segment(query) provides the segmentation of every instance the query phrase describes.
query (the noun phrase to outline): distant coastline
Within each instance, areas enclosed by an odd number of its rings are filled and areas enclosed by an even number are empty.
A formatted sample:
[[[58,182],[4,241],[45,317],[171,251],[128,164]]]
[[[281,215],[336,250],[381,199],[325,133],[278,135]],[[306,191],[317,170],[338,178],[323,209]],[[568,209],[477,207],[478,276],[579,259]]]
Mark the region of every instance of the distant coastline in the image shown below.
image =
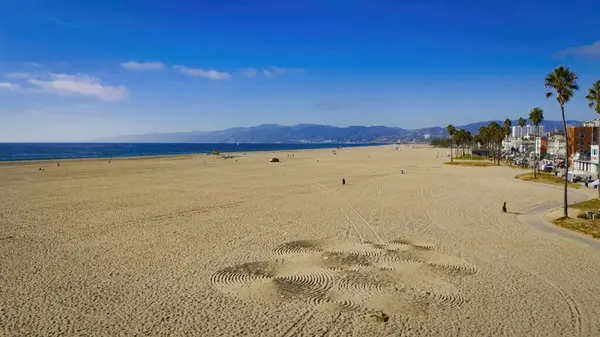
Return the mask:
[[[243,143],[247,144],[252,143],[273,144],[277,143],[288,144],[314,144],[331,143],[335,144],[346,143],[360,144],[373,143],[380,144],[400,142],[406,143],[415,142],[429,142],[430,139],[447,137],[447,130],[445,126],[438,126],[416,129],[405,129],[397,127],[380,126],[360,126],[338,127],[329,125],[301,124],[290,126],[271,124],[265,124],[252,127],[239,127],[213,131],[197,131],[166,133],[155,133],[135,135],[125,135],[95,140],[104,143],[114,142],[119,143]],[[482,126],[488,125],[490,121],[473,123],[462,126],[454,126],[459,129],[465,129],[475,135]],[[541,124],[548,130],[562,129],[562,121],[543,120]],[[581,124],[581,122],[569,120],[567,124]],[[517,121],[513,121],[513,125],[517,125]],[[503,120],[495,122],[502,124]]]
[[[352,147],[376,146],[390,144],[370,144],[366,143],[356,144],[326,143],[263,144],[244,144],[220,143],[0,143],[0,162],[19,162],[53,160],[80,159],[132,158],[153,157],[202,154],[210,154],[216,149],[223,153],[246,152],[282,151],[287,151]]]

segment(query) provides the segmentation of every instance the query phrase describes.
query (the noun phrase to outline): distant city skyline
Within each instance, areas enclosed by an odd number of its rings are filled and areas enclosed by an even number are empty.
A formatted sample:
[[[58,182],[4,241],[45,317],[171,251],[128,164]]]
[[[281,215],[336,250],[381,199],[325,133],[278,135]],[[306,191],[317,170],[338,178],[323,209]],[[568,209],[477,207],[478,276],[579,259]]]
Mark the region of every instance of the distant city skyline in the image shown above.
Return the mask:
[[[544,76],[561,63],[579,73],[580,90],[566,106],[566,119],[587,121],[596,117],[584,99],[588,87],[600,77],[600,35],[590,27],[596,27],[600,3],[588,0],[568,4],[555,0],[509,1],[441,1],[418,2],[380,0],[345,3],[311,0],[292,2],[265,0],[249,6],[244,0],[210,1],[141,2],[132,0],[48,1],[36,0],[0,1],[0,141],[78,141],[130,134],[216,130],[270,123],[288,125],[307,123],[338,126],[379,125],[412,129],[451,124],[462,125],[478,121],[526,118],[533,107],[543,108],[545,119],[560,120],[560,110],[554,99],[545,99]],[[547,25],[564,19],[564,13],[569,12],[569,21],[561,25]]]

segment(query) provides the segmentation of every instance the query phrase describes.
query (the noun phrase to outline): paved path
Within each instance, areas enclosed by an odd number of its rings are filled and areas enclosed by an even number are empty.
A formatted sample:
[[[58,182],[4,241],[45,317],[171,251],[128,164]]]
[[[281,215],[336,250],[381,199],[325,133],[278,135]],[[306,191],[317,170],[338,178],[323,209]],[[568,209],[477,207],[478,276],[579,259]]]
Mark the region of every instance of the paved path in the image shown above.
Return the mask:
[[[539,205],[529,210],[517,218],[522,222],[533,227],[538,230],[545,232],[554,234],[586,244],[596,249],[600,250],[600,241],[585,235],[565,229],[548,222],[544,217],[545,214],[555,209],[563,206],[563,201],[552,202]],[[573,190],[569,190],[569,204],[580,202],[585,200],[589,200],[592,196],[588,193],[581,191]]]

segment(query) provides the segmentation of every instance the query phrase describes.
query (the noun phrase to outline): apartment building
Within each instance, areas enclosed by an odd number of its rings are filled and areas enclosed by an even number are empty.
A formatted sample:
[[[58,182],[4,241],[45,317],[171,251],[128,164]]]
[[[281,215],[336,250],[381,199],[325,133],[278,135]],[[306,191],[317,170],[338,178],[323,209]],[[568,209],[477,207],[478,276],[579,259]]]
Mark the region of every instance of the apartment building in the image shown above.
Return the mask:
[[[577,126],[568,128],[568,132],[567,135],[569,143],[569,153],[572,154],[579,152],[583,154],[589,155],[592,144],[597,144],[600,139],[600,127],[593,125],[588,126],[584,125],[585,126]]]

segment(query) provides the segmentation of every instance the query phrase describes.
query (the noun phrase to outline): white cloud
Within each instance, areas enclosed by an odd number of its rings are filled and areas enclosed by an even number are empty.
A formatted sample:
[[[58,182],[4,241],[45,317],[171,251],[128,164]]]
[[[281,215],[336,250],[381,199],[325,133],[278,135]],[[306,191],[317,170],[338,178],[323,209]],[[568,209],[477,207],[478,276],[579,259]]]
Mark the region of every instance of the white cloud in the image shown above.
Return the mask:
[[[8,73],[4,74],[5,79],[6,78],[15,79],[27,79],[33,77],[33,75],[29,73],[23,72],[14,72],[12,73]]]
[[[208,70],[190,68],[183,66],[179,65],[175,65],[174,68],[180,71],[180,72],[189,76],[204,77],[213,80],[226,80],[231,78],[233,76],[229,73],[216,71],[212,69]]]
[[[0,89],[17,90],[21,88],[18,84],[16,84],[8,82],[0,82]]]
[[[294,74],[305,73],[305,70],[301,69],[293,68],[271,67],[271,68],[267,69],[274,74],[280,75],[285,74]]]
[[[130,61],[128,62],[122,63],[120,64],[122,68],[130,70],[159,70],[164,68],[164,64],[160,62],[155,61],[143,62]]]
[[[244,69],[242,72],[244,75],[250,78],[254,78],[258,73],[258,70],[254,68],[246,68],[248,69]]]
[[[590,45],[586,45],[568,48],[560,51],[555,54],[555,57],[563,58],[568,56],[583,57],[596,58],[600,58],[600,41],[596,41]]]
[[[292,74],[298,74],[305,73],[306,71],[302,69],[294,68],[272,67],[268,67],[270,68],[264,68],[259,71],[266,77],[272,77],[277,75]],[[247,68],[250,69],[255,69],[253,68]]]
[[[107,101],[118,101],[126,99],[129,92],[127,88],[122,86],[117,87],[104,85],[100,80],[94,77],[86,75],[52,74],[49,74],[52,78],[46,81],[37,79],[30,79],[29,83],[34,86],[36,91],[51,93],[64,96],[86,96],[95,97]]]
[[[44,66],[42,64],[34,62],[25,62],[24,65],[37,68],[43,68]]]
[[[262,69],[262,73],[265,75],[263,76],[270,77],[274,76],[273,72],[269,70],[265,69]]]

